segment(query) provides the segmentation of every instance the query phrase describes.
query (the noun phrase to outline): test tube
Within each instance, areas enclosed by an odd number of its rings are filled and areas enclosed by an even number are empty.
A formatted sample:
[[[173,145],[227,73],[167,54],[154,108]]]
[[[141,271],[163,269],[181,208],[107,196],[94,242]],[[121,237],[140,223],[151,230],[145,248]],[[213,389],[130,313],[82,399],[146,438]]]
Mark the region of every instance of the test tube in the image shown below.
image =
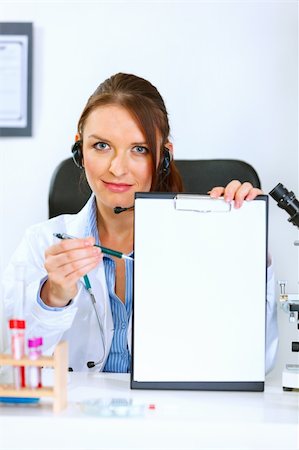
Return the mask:
[[[9,327],[11,331],[11,350],[13,358],[20,359],[25,355],[25,322],[24,317],[25,291],[25,280],[26,266],[24,262],[16,262],[16,268],[15,281],[14,298],[15,296],[13,315],[9,323]],[[26,386],[25,379],[25,366],[14,366],[13,371],[14,385],[16,389],[19,389]]]
[[[30,339],[28,339],[28,355],[29,359],[34,360],[38,359],[41,355],[42,354],[41,347],[43,341],[42,337],[34,337]],[[30,366],[28,375],[29,385],[32,388],[41,388],[42,386],[41,375],[41,367]]]
[[[11,349],[13,358],[17,360],[21,359],[25,353],[25,321],[23,320],[11,319],[9,322],[9,327],[11,331]],[[19,390],[21,387],[25,387],[25,366],[13,366],[13,371],[14,387]]]

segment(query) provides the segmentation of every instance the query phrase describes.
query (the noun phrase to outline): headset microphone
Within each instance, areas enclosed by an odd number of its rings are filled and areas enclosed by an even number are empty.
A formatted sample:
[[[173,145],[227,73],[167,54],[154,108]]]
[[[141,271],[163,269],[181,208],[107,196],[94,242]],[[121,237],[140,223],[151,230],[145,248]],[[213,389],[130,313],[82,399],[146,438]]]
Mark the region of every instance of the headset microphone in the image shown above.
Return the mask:
[[[101,359],[100,361],[96,362],[96,363],[93,361],[89,361],[87,362],[87,366],[88,368],[92,368],[102,363]]]
[[[114,212],[115,214],[119,214],[125,211],[134,209],[134,206],[128,207],[122,207],[118,206],[114,208]]]

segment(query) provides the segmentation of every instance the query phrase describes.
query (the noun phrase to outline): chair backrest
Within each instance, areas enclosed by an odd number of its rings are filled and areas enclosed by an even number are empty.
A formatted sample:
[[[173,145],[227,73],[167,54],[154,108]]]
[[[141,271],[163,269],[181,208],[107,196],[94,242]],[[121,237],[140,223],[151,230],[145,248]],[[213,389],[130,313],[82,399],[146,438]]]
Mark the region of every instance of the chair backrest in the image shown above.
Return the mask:
[[[183,179],[185,192],[205,194],[215,186],[226,186],[231,181],[236,179],[243,183],[247,181],[251,183],[255,187],[261,188],[260,180],[256,171],[251,165],[241,160],[227,159],[207,159],[205,160],[176,160],[175,163]]]
[[[259,178],[254,168],[249,164],[241,160],[225,159],[212,159],[210,160],[175,160],[176,165],[183,179],[185,192],[192,193],[206,194],[213,186],[226,186],[232,179],[237,179],[242,182],[249,181],[254,186],[260,188],[261,186]],[[52,176],[49,193],[49,218],[65,213],[77,213],[84,205],[90,196],[91,191],[85,180],[80,181],[82,171],[74,164],[72,158],[68,158],[60,163],[54,172]]]
[[[91,190],[85,180],[81,179],[82,170],[75,165],[72,158],[68,158],[60,163],[55,170],[52,176],[50,186],[48,202],[49,202],[49,218],[51,218],[61,214],[70,213],[70,214],[77,213],[84,206],[91,194]]]

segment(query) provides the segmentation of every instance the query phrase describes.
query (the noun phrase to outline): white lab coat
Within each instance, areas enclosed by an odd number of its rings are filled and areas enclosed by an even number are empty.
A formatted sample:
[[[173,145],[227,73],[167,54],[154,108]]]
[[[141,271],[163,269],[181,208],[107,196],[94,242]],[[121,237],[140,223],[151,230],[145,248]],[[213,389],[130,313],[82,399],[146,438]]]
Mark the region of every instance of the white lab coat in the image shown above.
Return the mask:
[[[88,274],[96,300],[96,306],[104,331],[104,343],[101,334],[94,310],[91,304],[91,299],[82,282],[79,283],[79,289],[77,294],[70,305],[59,311],[46,310],[36,301],[41,282],[47,274],[44,265],[44,254],[46,249],[56,241],[53,233],[65,233],[80,237],[84,237],[88,216],[90,199],[83,209],[77,215],[62,215],[31,227],[27,231],[21,243],[14,254],[3,276],[3,286],[6,316],[10,319],[14,314],[15,306],[19,299],[15,297],[16,264],[21,261],[26,261],[26,294],[24,311],[26,320],[27,337],[42,336],[44,341],[43,348],[44,354],[51,354],[59,340],[67,340],[69,344],[69,365],[75,371],[87,370],[92,371],[103,370],[109,353],[113,336],[113,322],[103,262],[96,268]],[[273,273],[268,273],[267,315],[266,358],[266,372],[273,367],[278,345],[278,338]],[[97,361],[103,359],[103,362],[94,368],[88,369],[86,365],[88,361]],[[127,336],[129,349],[131,353],[131,317],[130,319]]]

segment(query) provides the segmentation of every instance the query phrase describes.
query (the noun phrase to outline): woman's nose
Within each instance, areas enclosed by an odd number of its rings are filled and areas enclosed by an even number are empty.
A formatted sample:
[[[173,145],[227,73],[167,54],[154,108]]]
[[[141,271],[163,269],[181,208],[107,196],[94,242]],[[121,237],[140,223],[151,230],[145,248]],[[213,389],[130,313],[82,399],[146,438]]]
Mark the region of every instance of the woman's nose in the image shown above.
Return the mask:
[[[127,159],[125,154],[124,153],[120,153],[114,155],[111,161],[109,171],[114,175],[119,177],[127,173]]]

